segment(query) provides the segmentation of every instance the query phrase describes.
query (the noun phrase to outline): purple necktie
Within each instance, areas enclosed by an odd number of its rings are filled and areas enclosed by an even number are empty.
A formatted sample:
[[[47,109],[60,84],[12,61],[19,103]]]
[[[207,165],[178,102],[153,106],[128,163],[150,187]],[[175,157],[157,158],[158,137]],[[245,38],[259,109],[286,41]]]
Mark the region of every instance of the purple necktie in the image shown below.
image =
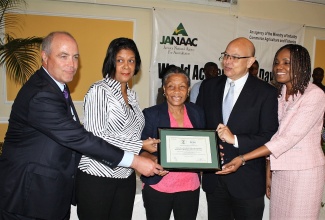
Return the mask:
[[[67,90],[67,88],[68,87],[64,86],[63,94],[66,100],[67,99],[68,101],[69,94]]]

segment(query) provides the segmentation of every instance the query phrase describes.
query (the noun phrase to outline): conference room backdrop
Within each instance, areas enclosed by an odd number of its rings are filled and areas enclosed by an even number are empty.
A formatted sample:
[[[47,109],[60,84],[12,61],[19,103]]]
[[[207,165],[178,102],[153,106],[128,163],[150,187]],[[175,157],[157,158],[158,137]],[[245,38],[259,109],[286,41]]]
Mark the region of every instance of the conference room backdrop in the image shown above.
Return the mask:
[[[150,105],[155,104],[158,89],[161,85],[161,74],[167,66],[172,64],[183,67],[190,76],[192,85],[198,81],[204,79],[203,68],[206,62],[214,62],[218,64],[220,74],[222,74],[222,67],[219,58],[222,52],[224,52],[228,43],[236,37],[245,37],[249,39],[254,43],[256,50],[255,56],[260,65],[259,73],[259,77],[267,82],[272,81],[272,64],[275,52],[282,46],[289,43],[296,44],[303,44],[304,32],[304,25],[292,23],[284,22],[279,23],[271,20],[255,19],[244,17],[238,17],[227,15],[186,11],[167,9],[154,9],[152,10],[153,16],[153,34],[152,57],[150,69]]]

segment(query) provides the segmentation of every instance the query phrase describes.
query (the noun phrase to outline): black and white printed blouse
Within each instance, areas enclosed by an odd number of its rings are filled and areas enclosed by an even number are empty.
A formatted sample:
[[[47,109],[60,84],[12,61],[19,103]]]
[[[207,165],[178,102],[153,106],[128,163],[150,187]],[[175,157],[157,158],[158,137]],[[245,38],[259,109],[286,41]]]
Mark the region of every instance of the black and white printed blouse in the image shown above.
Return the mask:
[[[90,131],[95,135],[102,138],[108,142],[124,150],[138,155],[142,147],[141,135],[145,122],[143,114],[136,99],[136,93],[128,88],[127,92],[129,107],[125,102],[122,95],[120,82],[110,78],[105,78],[93,84],[85,96],[84,101],[84,126],[86,130]],[[104,177],[119,178],[126,178],[132,174],[133,168],[117,167],[113,169],[95,160],[83,155],[78,168],[82,171],[92,175]]]

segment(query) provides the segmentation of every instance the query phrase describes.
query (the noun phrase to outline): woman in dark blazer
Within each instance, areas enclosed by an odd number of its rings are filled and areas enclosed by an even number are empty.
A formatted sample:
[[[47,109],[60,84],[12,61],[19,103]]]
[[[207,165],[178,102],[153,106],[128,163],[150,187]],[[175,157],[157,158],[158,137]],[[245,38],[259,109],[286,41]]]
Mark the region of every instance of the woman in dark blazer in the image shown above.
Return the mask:
[[[152,177],[147,177],[141,176],[144,185],[142,191],[145,209],[148,220],[153,219],[164,219],[169,220],[172,211],[173,211],[175,220],[180,219],[195,220],[197,215],[199,201],[200,183],[200,174],[193,172],[171,172],[163,171],[160,175],[156,175]],[[166,97],[166,101],[161,104],[143,110],[145,118],[145,126],[142,134],[142,138],[158,138],[158,127],[204,128],[204,114],[202,109],[198,106],[192,103],[185,102],[189,94],[190,88],[190,80],[185,71],[178,67],[173,67],[167,71],[163,79],[164,96]],[[157,153],[149,153],[144,151],[140,155],[149,157],[153,160],[157,160]]]

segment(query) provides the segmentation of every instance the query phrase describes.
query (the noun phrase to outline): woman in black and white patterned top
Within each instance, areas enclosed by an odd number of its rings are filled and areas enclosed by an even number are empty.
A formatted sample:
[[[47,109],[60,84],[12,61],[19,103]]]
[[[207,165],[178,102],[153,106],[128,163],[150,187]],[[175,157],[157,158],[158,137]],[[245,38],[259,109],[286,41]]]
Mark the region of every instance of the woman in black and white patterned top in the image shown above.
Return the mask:
[[[140,140],[142,131],[144,127],[144,117],[136,99],[136,93],[128,88],[128,82],[132,77],[138,73],[141,63],[140,55],[133,40],[125,38],[117,38],[110,43],[104,62],[102,70],[104,79],[100,80],[91,86],[84,99],[84,108],[85,114],[84,125],[85,129],[104,139],[108,142],[124,150],[135,154],[139,154],[141,148],[151,151],[155,151],[157,140],[148,139],[144,141]],[[77,212],[80,220],[90,220],[88,219],[104,220],[131,219],[132,215],[136,186],[136,177],[133,168],[117,167],[112,169],[84,154],[80,162],[77,177]]]

